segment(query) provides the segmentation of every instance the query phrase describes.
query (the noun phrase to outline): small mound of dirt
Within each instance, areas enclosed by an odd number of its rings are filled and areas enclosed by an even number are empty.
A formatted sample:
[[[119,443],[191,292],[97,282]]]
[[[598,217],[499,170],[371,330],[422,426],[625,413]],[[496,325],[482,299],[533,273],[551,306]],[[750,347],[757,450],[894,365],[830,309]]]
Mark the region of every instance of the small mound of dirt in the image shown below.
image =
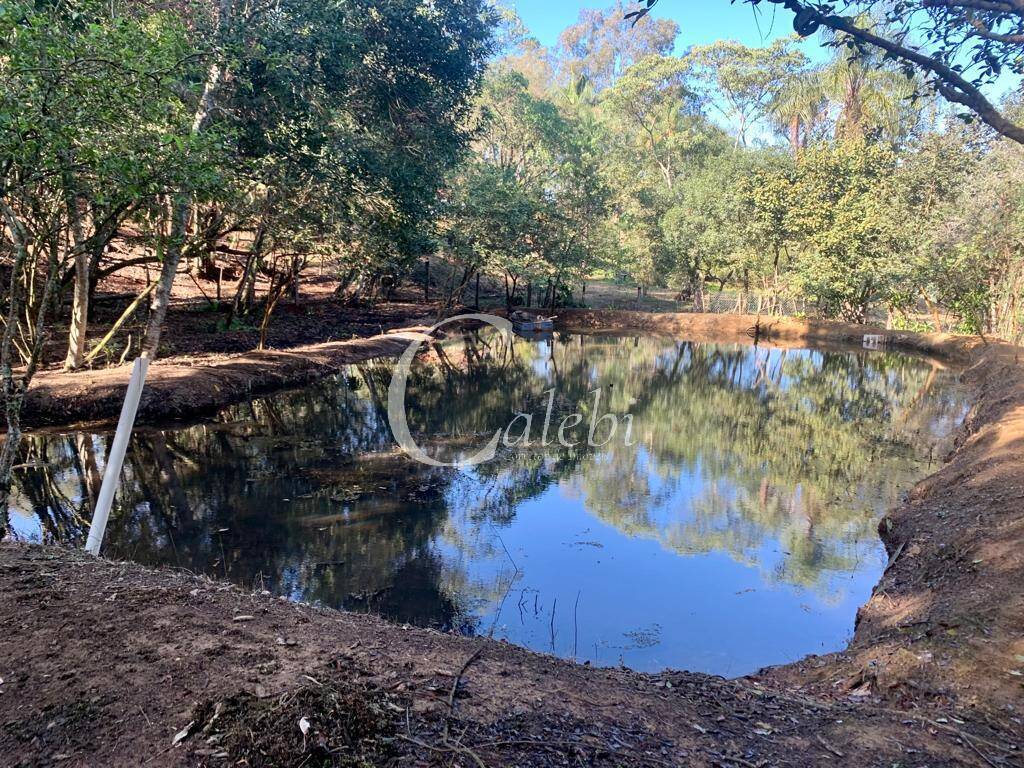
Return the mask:
[[[195,708],[192,722],[177,738],[196,742],[190,753],[200,765],[245,765],[251,768],[276,768],[301,765],[305,768],[360,768],[382,764],[392,753],[395,711],[402,711],[380,691],[336,681],[314,682],[311,677],[302,687],[271,698],[260,698],[249,693],[242,693],[217,702],[206,701]]]

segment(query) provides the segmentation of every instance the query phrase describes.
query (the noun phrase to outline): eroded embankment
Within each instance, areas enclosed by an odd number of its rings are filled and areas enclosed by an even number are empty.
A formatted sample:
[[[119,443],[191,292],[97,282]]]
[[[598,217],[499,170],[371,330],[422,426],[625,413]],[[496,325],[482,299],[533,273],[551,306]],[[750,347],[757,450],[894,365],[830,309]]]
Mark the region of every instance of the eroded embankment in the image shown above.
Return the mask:
[[[337,762],[360,754],[371,764],[503,765],[856,766],[1020,765],[1024,669],[1024,442],[1024,372],[1014,347],[959,338],[906,335],[901,345],[965,362],[976,404],[957,449],[943,469],[923,482],[880,526],[892,561],[874,595],[862,609],[850,649],[730,682],[685,672],[650,675],[574,665],[501,643],[394,626],[371,617],[316,610],[176,572],[94,560],[66,550],[10,545],[0,546],[0,621],[7,630],[0,635],[0,752],[10,764],[120,765],[301,764],[319,748]],[[565,328],[668,333],[739,341],[746,337],[750,318],[567,312],[559,319]],[[784,321],[770,330],[772,344],[858,338],[864,327]]]
[[[138,414],[138,422],[160,422],[203,415],[275,390],[301,386],[337,373],[346,365],[374,358],[400,355],[413,341],[426,339],[421,328],[409,328],[361,339],[316,344],[280,350],[255,351],[231,356],[194,360],[187,364],[172,360],[158,361],[150,367]],[[114,368],[69,373],[54,371],[37,374],[25,400],[22,418],[24,426],[37,427],[112,420],[120,413],[131,369],[128,365]]]
[[[343,366],[373,358],[398,355],[427,328],[419,326],[366,338],[187,360],[159,360],[150,367],[137,419],[141,423],[156,423],[202,416],[253,397],[286,388],[302,386],[338,372]],[[876,332],[867,326],[736,315],[702,314],[660,314],[618,311],[562,310],[557,321],[563,330],[590,331],[629,331],[752,343],[751,329],[758,327],[758,341],[779,346],[797,346],[826,342],[860,342],[865,332]],[[126,390],[131,368],[127,366],[76,372],[46,371],[36,376],[25,400],[22,419],[27,428],[117,420]],[[903,348],[965,360],[976,341],[966,337],[888,333]]]

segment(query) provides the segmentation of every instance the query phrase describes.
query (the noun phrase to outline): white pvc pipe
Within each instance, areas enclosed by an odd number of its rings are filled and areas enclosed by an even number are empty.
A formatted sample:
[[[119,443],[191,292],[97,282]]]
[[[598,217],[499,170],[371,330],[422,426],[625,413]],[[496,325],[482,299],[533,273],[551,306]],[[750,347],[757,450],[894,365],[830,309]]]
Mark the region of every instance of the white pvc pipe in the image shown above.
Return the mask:
[[[133,428],[144,385],[149,363],[148,357],[139,357],[134,364],[115,435],[109,451],[100,492],[97,500],[85,549],[94,556],[99,554],[131,433]]]

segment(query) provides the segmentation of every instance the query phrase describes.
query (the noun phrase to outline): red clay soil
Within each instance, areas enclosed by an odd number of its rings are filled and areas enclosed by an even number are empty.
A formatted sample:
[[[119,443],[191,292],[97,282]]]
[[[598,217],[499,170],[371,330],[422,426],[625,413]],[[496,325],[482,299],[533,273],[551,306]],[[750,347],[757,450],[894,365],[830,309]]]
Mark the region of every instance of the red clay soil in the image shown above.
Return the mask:
[[[141,423],[163,422],[202,415],[274,390],[300,386],[337,372],[345,365],[374,357],[397,355],[408,345],[410,338],[389,335],[403,326],[430,324],[427,305],[408,303],[386,304],[371,311],[355,310],[323,297],[310,298],[275,321],[277,348],[260,351],[250,349],[256,343],[250,332],[216,333],[216,317],[178,306],[172,314],[161,346],[168,355],[151,366],[137,419]],[[871,329],[861,325],[759,318],[744,315],[665,313],[656,314],[622,311],[562,310],[558,320],[561,330],[641,332],[751,342],[750,330],[757,327],[759,340],[778,346],[802,346],[816,342],[857,342]],[[130,364],[69,373],[54,368],[37,374],[25,400],[21,421],[26,428],[117,420],[131,371]],[[933,353],[938,337],[907,333],[893,336],[898,346]],[[322,341],[354,331],[367,334],[361,338]],[[322,343],[298,343],[299,338]]]
[[[346,365],[376,357],[399,355],[415,340],[425,338],[419,327],[356,339],[293,347],[288,349],[253,351],[236,355],[160,360],[150,367],[138,414],[138,422],[168,421],[201,415],[273,390],[300,386],[338,372]],[[47,371],[37,375],[25,399],[22,422],[28,426],[60,425],[116,419],[122,406],[131,369],[128,365],[73,373]]]
[[[681,671],[654,675],[576,665],[488,639],[472,639],[388,624],[380,619],[298,605],[183,573],[99,560],[68,550],[18,545],[0,546],[0,624],[0,762],[4,765],[198,765],[301,766],[321,765],[598,766],[1021,766],[1024,737],[1024,373],[1014,346],[955,337],[900,335],[901,345],[964,362],[976,403],[955,452],[942,470],[926,480],[879,527],[892,559],[882,580],[861,612],[850,649],[731,681]],[[564,312],[560,320],[566,329],[593,328],[744,339],[750,318]],[[858,337],[864,327],[785,321],[770,330],[771,344]]]

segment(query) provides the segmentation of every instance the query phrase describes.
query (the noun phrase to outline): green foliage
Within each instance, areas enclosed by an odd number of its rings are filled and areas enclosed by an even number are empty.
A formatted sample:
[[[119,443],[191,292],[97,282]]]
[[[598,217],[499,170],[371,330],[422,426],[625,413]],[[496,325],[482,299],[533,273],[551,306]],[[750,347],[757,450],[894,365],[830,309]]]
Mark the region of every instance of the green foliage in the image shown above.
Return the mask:
[[[450,181],[442,227],[442,251],[471,273],[481,270],[504,276],[512,294],[522,282],[553,279],[563,283],[595,273],[642,286],[670,286],[697,311],[705,309],[709,285],[732,289],[739,306],[770,313],[792,311],[794,299],[817,315],[864,322],[885,312],[891,321],[908,325],[924,300],[933,320],[939,307],[975,328],[991,328],[996,304],[1003,316],[1017,312],[1014,289],[1000,289],[1019,262],[1013,191],[1002,191],[999,206],[980,188],[973,195],[987,204],[974,215],[975,234],[963,220],[955,237],[945,225],[962,219],[964,189],[984,157],[1001,158],[1006,149],[980,136],[937,122],[939,113],[918,92],[918,84],[871,51],[840,51],[826,65],[810,67],[788,38],[759,49],[725,41],[697,48],[680,57],[667,56],[651,28],[616,58],[604,46],[616,33],[605,25],[610,10],[570,29],[557,52],[546,51],[522,32],[506,57],[494,63],[478,105],[480,121],[475,154]],[[1005,256],[993,271],[982,256],[985,244],[999,243]],[[769,127],[783,138],[789,149],[767,145]],[[733,136],[712,122],[716,111],[724,117]]]
[[[593,247],[594,223],[604,211],[606,193],[598,175],[598,144],[588,132],[596,127],[575,117],[568,105],[561,107],[550,100],[534,96],[526,78],[517,72],[498,69],[486,81],[479,102],[479,128],[476,157],[452,177],[440,229],[446,254],[463,265],[466,277],[479,269],[504,276],[507,283],[550,281],[556,288],[584,277]]]
[[[871,304],[888,301],[906,275],[902,223],[896,216],[895,191],[891,183],[896,167],[895,155],[887,147],[856,142],[845,142],[813,148],[800,158],[793,191],[797,204],[792,213],[796,230],[804,236],[809,247],[801,253],[798,279],[805,291],[819,303],[826,313],[862,323]]]
[[[678,25],[670,20],[649,18],[631,27],[622,21],[630,4],[616,0],[610,7],[600,10],[586,8],[581,10],[578,21],[560,34],[559,45],[563,69],[575,76],[583,76],[599,91],[611,86],[633,65],[652,55],[668,56],[680,31]]]
[[[694,47],[685,58],[693,68],[693,73],[708,102],[736,126],[737,142],[745,146],[748,142],[748,133],[770,114],[776,95],[790,77],[806,66],[807,60],[803,54],[793,49],[794,38],[780,39],[763,48],[751,48],[734,41],[718,41],[709,45]]]

